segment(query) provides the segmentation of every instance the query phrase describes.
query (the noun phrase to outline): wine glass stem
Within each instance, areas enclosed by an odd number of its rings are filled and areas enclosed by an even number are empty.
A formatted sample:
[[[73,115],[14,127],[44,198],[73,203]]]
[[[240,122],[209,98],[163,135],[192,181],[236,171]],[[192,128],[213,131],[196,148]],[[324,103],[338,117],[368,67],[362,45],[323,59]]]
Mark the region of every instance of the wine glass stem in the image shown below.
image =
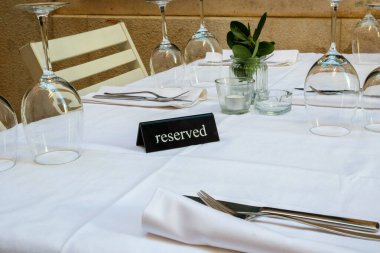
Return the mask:
[[[163,38],[162,43],[166,43],[164,44],[170,43],[168,37],[167,32],[167,28],[165,14],[165,5],[161,5],[159,6],[162,19],[162,34]]]
[[[200,28],[204,28],[203,29],[205,28],[204,12],[203,4],[203,0],[200,0]]]
[[[335,54],[337,53],[336,44],[336,28],[337,12],[338,4],[336,3],[332,3],[334,4],[331,4],[332,9],[331,22],[331,43],[329,51],[329,54]]]
[[[45,64],[43,67],[43,75],[45,75],[52,72],[52,68],[49,56],[48,36],[48,16],[47,14],[43,14],[41,15],[37,15],[37,17],[40,29],[42,40],[43,47],[45,60]]]

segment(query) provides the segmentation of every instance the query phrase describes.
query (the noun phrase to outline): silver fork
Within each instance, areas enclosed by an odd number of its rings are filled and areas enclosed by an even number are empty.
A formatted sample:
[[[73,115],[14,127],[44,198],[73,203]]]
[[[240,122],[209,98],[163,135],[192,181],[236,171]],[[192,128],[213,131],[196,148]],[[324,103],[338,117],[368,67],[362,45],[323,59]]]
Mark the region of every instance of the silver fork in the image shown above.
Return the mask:
[[[337,228],[322,224],[318,224],[300,219],[283,215],[275,214],[271,214],[267,216],[285,219],[297,222],[306,225],[320,229],[328,232],[340,235],[352,237],[356,238],[372,240],[376,240],[380,241],[380,235],[363,233],[354,231]],[[202,201],[208,206],[219,211],[241,218],[243,218],[248,221],[252,221],[258,216],[262,214],[255,214],[251,215],[240,212],[237,212],[229,208],[213,198],[204,191],[197,192],[197,194]]]
[[[156,97],[157,98],[170,99],[168,98],[173,99],[178,98],[190,92],[191,91],[186,91],[178,95],[171,97],[169,97],[163,96],[151,91],[138,91],[134,92],[128,92],[114,93],[106,92],[103,94],[108,95],[114,95],[116,96],[121,95],[125,95],[142,94],[150,94]]]

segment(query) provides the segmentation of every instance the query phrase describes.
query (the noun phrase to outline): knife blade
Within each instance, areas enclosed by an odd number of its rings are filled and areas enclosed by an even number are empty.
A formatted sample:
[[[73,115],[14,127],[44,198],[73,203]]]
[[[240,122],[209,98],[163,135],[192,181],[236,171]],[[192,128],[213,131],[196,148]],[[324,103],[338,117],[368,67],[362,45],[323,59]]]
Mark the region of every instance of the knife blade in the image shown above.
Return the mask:
[[[92,97],[98,99],[123,100],[142,101],[164,102],[180,101],[181,102],[192,102],[191,100],[187,100],[178,98],[161,98],[140,96],[126,95],[95,95]]]
[[[326,224],[331,226],[344,228],[352,230],[364,231],[369,232],[376,233],[379,229],[379,223],[374,221],[360,220],[358,219],[346,218],[334,216],[318,214],[288,210],[268,207],[261,207],[230,202],[217,200],[229,208],[243,215],[238,218],[245,218],[251,214],[256,215],[283,215],[307,221],[310,221],[321,224]],[[197,202],[204,204],[200,198],[192,196],[185,196]]]

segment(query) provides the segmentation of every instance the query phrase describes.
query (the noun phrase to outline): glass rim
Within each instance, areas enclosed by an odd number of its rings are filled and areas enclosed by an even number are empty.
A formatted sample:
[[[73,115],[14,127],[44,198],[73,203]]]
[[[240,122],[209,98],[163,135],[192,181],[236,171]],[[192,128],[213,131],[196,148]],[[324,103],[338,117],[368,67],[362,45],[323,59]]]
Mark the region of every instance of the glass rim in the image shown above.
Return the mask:
[[[256,82],[254,81],[256,80],[246,77],[225,77],[221,78],[215,79],[215,84],[220,85],[228,85],[232,86],[243,85],[241,86],[251,85]],[[228,80],[234,80],[239,82],[233,84],[228,82]],[[243,83],[244,81],[246,83]],[[242,83],[240,83],[241,81]]]
[[[15,8],[21,9],[25,9],[23,8],[28,7],[48,6],[50,5],[63,6],[71,3],[67,2],[38,2],[36,3],[24,3],[15,5]]]
[[[376,8],[380,8],[380,3],[371,3],[367,4],[367,7]]]
[[[282,92],[286,94],[288,96],[292,96],[293,92],[287,90],[279,89],[268,89],[268,93],[272,92],[270,91],[278,92]]]

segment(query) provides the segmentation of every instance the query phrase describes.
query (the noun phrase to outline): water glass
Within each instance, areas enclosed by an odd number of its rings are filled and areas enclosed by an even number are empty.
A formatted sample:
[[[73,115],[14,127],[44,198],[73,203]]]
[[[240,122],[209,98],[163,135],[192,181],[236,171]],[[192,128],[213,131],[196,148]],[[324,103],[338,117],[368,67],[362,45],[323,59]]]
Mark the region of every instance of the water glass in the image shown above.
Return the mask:
[[[254,95],[255,93],[266,92],[268,89],[268,67],[266,63],[261,59],[252,58],[244,59],[234,57],[230,57],[232,58],[232,63],[230,67],[230,77],[242,77],[249,78],[255,80]],[[252,99],[252,104],[254,104],[254,96]]]
[[[0,96],[0,143],[1,141],[0,150],[0,172],[8,169],[13,167],[16,163],[17,151],[17,118],[15,113],[13,109],[9,103],[6,99]]]
[[[222,112],[226,114],[241,114],[246,113],[249,111],[251,103],[253,90],[254,86],[254,80],[246,78],[223,78],[215,80],[218,96],[219,102]]]

